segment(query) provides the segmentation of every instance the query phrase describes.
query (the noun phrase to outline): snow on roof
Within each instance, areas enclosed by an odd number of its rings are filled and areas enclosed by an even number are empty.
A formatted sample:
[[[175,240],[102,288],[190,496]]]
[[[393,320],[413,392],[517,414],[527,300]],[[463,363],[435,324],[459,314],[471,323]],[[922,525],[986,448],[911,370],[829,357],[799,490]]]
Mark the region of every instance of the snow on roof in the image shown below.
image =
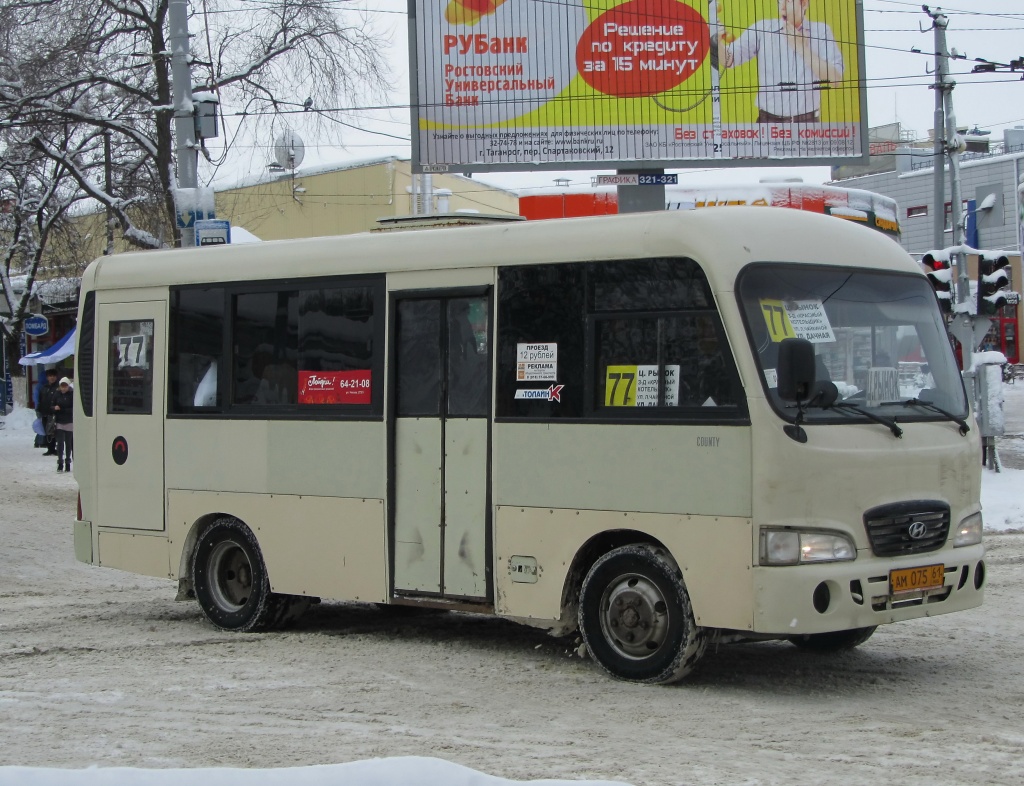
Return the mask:
[[[232,183],[216,184],[215,191],[221,192],[281,181],[314,176],[398,162],[409,162],[411,159],[395,156],[385,156],[330,163],[297,169],[293,172],[276,169],[243,177]],[[476,183],[483,183],[491,190],[515,196],[520,195],[517,190],[510,189],[476,178],[471,178],[461,174],[448,172],[444,176]]]
[[[77,298],[79,291],[81,279],[76,277],[62,277],[49,279],[37,279],[33,285],[33,295],[46,305],[65,302]],[[10,278],[12,288],[16,296],[22,294],[25,290],[27,282],[27,275],[17,275]]]
[[[379,156],[370,158],[352,160],[347,162],[324,164],[297,169],[293,172],[285,170],[275,169],[243,177],[232,183],[218,184],[215,189],[220,192],[303,177],[307,177],[374,166],[401,161],[410,160],[392,156]]]
[[[974,248],[964,243],[963,245],[951,246],[941,249],[928,250],[925,254],[930,254],[932,258],[938,261],[950,262],[952,256],[956,254],[977,255],[989,259],[993,259],[1003,256],[1007,256],[1016,255],[1018,251],[979,249]]]
[[[261,239],[241,226],[231,226],[231,243],[236,244],[253,243],[262,242]]]
[[[830,210],[830,214],[834,216],[862,220],[866,220],[868,216],[866,211],[851,208],[833,207]]]

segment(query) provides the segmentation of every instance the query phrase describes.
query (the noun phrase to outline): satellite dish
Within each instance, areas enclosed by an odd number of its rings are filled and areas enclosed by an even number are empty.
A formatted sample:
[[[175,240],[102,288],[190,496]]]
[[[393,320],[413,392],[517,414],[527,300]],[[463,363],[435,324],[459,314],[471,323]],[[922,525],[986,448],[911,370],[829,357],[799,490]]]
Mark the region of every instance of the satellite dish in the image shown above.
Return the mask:
[[[275,160],[281,168],[294,170],[300,166],[304,157],[304,143],[297,133],[291,130],[284,130],[275,142]]]

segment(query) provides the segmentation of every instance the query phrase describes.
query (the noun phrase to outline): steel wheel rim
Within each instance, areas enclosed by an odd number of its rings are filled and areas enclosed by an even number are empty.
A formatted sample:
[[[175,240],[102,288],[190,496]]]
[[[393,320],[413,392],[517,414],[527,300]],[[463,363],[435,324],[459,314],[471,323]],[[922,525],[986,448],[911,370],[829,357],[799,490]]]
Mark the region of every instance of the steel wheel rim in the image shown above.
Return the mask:
[[[610,583],[602,595],[599,614],[602,633],[606,641],[620,656],[633,660],[642,660],[656,653],[664,644],[667,638],[670,621],[668,606],[665,596],[655,583],[643,575],[630,573],[618,577]]]
[[[242,609],[252,594],[253,571],[249,557],[239,545],[231,541],[222,541],[213,547],[207,562],[211,593],[217,606],[227,611],[234,612]]]

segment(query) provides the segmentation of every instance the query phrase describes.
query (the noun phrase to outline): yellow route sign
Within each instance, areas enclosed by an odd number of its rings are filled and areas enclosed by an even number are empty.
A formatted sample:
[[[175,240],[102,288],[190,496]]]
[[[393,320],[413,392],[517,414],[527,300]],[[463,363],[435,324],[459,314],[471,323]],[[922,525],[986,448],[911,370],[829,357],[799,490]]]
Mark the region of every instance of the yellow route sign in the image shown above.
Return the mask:
[[[760,304],[763,316],[772,342],[778,343],[787,338],[795,338],[796,334],[790,321],[782,300],[760,299]]]

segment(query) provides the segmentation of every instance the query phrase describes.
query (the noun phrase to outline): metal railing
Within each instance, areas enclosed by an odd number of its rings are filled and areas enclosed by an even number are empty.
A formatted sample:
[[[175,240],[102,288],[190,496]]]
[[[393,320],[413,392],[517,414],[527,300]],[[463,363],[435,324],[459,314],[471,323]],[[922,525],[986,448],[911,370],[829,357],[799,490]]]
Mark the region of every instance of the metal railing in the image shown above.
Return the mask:
[[[981,160],[1014,153],[1024,153],[1024,144],[1008,145],[1002,142],[991,142],[989,152],[966,152],[961,154],[960,163],[977,160]],[[921,157],[925,160],[911,160],[910,171],[915,171],[933,168],[932,156]]]

